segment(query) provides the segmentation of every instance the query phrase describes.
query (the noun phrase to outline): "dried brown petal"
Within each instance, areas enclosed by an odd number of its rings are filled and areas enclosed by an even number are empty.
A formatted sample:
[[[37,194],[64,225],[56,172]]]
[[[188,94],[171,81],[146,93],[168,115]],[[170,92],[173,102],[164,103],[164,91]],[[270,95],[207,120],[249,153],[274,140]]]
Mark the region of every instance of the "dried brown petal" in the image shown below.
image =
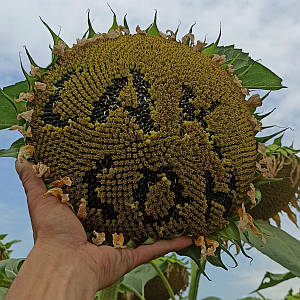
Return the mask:
[[[86,219],[87,215],[86,208],[87,202],[83,197],[80,201],[80,203],[77,214],[78,218],[82,220]]]
[[[110,31],[106,34],[106,38],[111,39],[117,39],[120,35],[120,31],[118,30],[108,30]]]
[[[251,204],[252,204],[251,207],[251,208],[255,206],[256,205],[255,194],[255,188],[253,183],[250,183],[250,189],[247,193],[248,197],[249,196]]]
[[[66,205],[71,206],[70,202],[69,201],[69,195],[67,194],[63,194],[63,190],[61,188],[55,187],[50,189],[45,193],[43,195],[44,199],[45,198],[49,196],[53,196],[57,198],[57,199],[61,201],[61,203],[68,204]]]
[[[30,75],[34,77],[34,76],[38,76],[36,77],[41,78],[42,75],[39,69],[39,67],[34,67],[36,66],[31,65],[31,68]]]
[[[275,222],[278,227],[280,228],[281,223],[280,216],[277,214],[272,217],[272,218]]]
[[[18,98],[15,97],[14,100],[16,102],[20,102],[24,100],[29,100],[27,101],[32,102],[34,99],[34,94],[32,93],[22,93],[24,92],[20,93]]]
[[[248,109],[252,109],[258,107],[262,105],[262,101],[259,95],[257,94],[253,95],[247,100],[247,105]]]
[[[25,146],[19,149],[19,151],[17,160],[21,162],[25,161],[24,160],[24,158],[27,159],[29,157],[33,157],[34,150],[34,146],[28,145]]]
[[[28,127],[26,131],[23,126],[15,125],[12,126],[8,129],[11,130],[17,130],[25,137],[32,137],[31,128],[32,127]]]
[[[175,41],[176,40],[176,36],[174,32],[173,31],[168,29],[167,31],[166,29],[167,39],[174,40]]]
[[[47,178],[50,174],[50,168],[44,164],[40,162],[37,163],[39,164],[31,166],[33,167],[33,171],[35,175],[36,176],[41,178],[42,177]]]
[[[55,187],[59,187],[60,188],[64,186],[64,185],[71,186],[72,182],[69,177],[64,177],[62,178],[58,179],[60,180],[55,180],[55,181],[51,183],[51,186]]]
[[[193,46],[194,44],[194,34],[190,33],[187,34],[182,37],[182,44],[186,44],[188,40],[189,38],[190,40],[190,45]]]
[[[258,120],[252,115],[251,116],[249,120],[255,132],[256,131],[258,132],[262,130],[262,123]]]
[[[136,32],[139,34],[146,35],[146,31],[145,30],[141,30],[140,26],[138,24],[136,27]]]
[[[65,43],[61,40],[59,40],[57,45],[54,45],[52,52],[54,54],[59,56],[63,56],[67,47]]]
[[[242,81],[237,77],[239,76],[235,75],[233,77],[233,82],[240,88],[242,88]]]
[[[34,89],[37,91],[42,91],[46,90],[46,84],[44,83],[39,82],[35,82]]]
[[[32,117],[32,115],[34,111],[33,108],[32,110],[26,111],[21,113],[17,115],[17,119],[20,120],[22,118],[26,120],[28,122],[30,122]]]
[[[234,71],[235,71],[233,67],[233,65],[229,64],[228,65],[227,71],[229,75],[233,75]]]
[[[125,27],[120,25],[119,27],[119,31],[122,32],[124,32],[125,35],[129,35],[130,34],[130,30],[129,29]]]
[[[121,249],[127,248],[127,246],[124,246],[124,237],[122,233],[119,234],[115,233],[113,235],[112,233],[113,239],[113,244],[114,248]]]
[[[216,54],[212,54],[214,55],[209,56],[213,62],[218,63],[216,64],[223,65],[226,61],[226,57],[225,55],[221,55],[221,56]]]
[[[207,44],[206,42],[202,42],[199,40],[197,40],[197,42],[195,46],[194,45],[192,49],[198,52],[201,52]]]
[[[92,238],[93,245],[94,244],[98,246],[102,245],[105,240],[105,233],[103,232],[99,233],[95,231],[93,231],[93,233],[96,237],[97,238]]]
[[[245,96],[249,95],[249,89],[247,88],[243,88],[245,87],[241,88],[242,95],[243,93]]]

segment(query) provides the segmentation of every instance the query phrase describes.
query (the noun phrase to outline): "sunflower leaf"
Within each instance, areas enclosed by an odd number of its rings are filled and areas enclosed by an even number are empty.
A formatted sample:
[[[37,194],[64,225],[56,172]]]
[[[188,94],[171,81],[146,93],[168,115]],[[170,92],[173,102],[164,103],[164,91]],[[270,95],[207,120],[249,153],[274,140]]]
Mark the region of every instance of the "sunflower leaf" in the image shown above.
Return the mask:
[[[256,62],[251,59],[250,64],[248,70],[245,68],[245,69],[241,74],[237,74],[237,75],[242,81],[242,86],[251,89],[277,90],[286,87],[281,84],[282,80],[280,77],[279,77],[269,69],[261,64],[257,62]]]
[[[28,81],[20,81],[13,85],[9,86],[3,88],[3,91],[12,99],[14,99],[14,97],[18,98],[20,93],[23,92],[25,93],[29,91]],[[18,102],[13,102],[17,110],[17,113],[21,113],[25,111],[26,111],[26,101],[22,100],[24,101]]]
[[[157,36],[161,36],[160,35],[157,25],[156,20],[157,22],[157,10],[155,13],[154,20],[150,27],[146,30],[147,35]]]
[[[250,61],[249,53],[242,52],[242,49],[238,49],[234,48],[234,45],[230,45],[228,46],[224,46],[216,47],[216,53],[219,55],[225,55],[226,59],[225,64],[232,64],[235,71],[235,74],[238,75],[239,71],[243,68],[249,65],[249,59]]]
[[[21,138],[19,139],[13,143],[12,144],[9,149],[0,149],[0,157],[14,157],[16,158],[18,156],[19,150],[21,147],[25,145],[24,138]]]
[[[147,282],[158,275],[156,271],[151,264],[144,264],[142,265],[137,267],[130,272],[126,274],[121,282],[121,286],[122,286],[126,289],[131,291],[141,296],[144,296],[144,288]],[[164,262],[158,265],[159,269],[163,272],[165,271],[168,265],[168,261],[164,261]]]
[[[193,245],[178,251],[176,253],[182,256],[187,256],[191,258],[197,265],[203,275],[209,280],[211,280],[210,279],[205,272],[205,261],[201,261],[201,248],[193,244]]]
[[[291,272],[289,272],[281,274],[276,274],[268,272],[267,271],[262,280],[261,283],[258,288],[254,291],[251,293],[257,292],[260,290],[275,286],[276,285],[287,280],[298,277]]]
[[[298,277],[300,277],[300,241],[299,241],[284,231],[261,220],[256,220],[254,224],[263,234],[266,240],[266,244],[263,243],[262,240],[253,233],[249,227],[244,234],[245,235],[241,235],[243,239],[246,237],[244,241],[248,243],[259,251],[264,254],[290,271]]]
[[[268,136],[262,137],[256,137],[256,141],[260,143],[265,143],[274,137],[287,130],[289,128],[285,128],[285,129],[279,131],[279,132],[272,134]]]
[[[11,127],[13,125],[19,124],[19,122],[17,119],[17,113],[16,108],[14,104],[0,88],[0,129],[3,129]]]

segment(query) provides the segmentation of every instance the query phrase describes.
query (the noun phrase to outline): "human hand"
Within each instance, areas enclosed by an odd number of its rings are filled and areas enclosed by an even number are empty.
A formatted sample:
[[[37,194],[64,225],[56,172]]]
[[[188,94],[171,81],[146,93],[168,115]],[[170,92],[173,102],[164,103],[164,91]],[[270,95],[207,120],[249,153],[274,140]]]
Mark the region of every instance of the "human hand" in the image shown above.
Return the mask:
[[[192,244],[191,238],[186,237],[182,237],[171,240],[165,240],[159,241],[151,245],[142,245],[135,249],[115,249],[109,246],[97,246],[87,241],[87,236],[81,223],[77,217],[66,204],[61,203],[56,197],[50,196],[43,199],[43,194],[48,191],[42,179],[35,176],[32,170],[32,164],[27,161],[22,162],[16,161],[16,168],[25,189],[35,244],[34,249],[44,249],[40,252],[51,254],[52,257],[57,256],[63,257],[63,263],[67,267],[69,262],[77,262],[83,272],[79,272],[77,280],[83,283],[92,284],[95,291],[102,289],[112,284],[125,274],[137,266],[144,263],[161,256],[171,251],[176,251],[184,248]]]

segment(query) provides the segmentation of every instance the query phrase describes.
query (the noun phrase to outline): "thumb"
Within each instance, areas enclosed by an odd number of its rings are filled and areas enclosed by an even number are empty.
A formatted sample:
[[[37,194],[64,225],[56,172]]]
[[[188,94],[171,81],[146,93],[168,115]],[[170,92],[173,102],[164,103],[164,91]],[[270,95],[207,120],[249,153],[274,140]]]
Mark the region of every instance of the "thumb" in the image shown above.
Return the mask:
[[[16,160],[15,167],[16,165],[16,170],[22,182],[27,198],[28,205],[30,212],[30,214],[34,214],[34,212],[38,206],[40,203],[41,205],[41,200],[43,196],[43,194],[47,192],[47,189],[42,179],[36,176],[33,171],[33,164],[24,159],[21,163],[19,160]]]

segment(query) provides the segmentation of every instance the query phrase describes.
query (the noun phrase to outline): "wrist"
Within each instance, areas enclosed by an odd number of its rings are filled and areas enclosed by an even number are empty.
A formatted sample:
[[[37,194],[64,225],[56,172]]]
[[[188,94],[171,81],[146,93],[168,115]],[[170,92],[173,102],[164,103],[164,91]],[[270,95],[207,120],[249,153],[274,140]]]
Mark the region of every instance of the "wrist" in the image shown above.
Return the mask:
[[[20,295],[19,290],[23,295],[21,299],[32,299],[30,300],[41,299],[47,300],[53,299],[62,300],[73,299],[93,299],[97,289],[97,278],[94,273],[77,252],[77,250],[67,249],[67,250],[49,245],[42,244],[37,242],[22,266],[18,275],[12,285],[7,296],[7,300],[16,299],[14,295]]]

